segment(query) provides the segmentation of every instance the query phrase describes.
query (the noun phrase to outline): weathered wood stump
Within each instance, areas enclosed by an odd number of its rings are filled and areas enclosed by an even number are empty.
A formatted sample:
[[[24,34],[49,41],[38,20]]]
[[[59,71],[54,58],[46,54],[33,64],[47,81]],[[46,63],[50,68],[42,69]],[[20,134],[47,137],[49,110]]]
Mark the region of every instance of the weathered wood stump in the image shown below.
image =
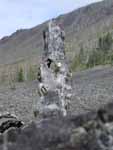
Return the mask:
[[[39,90],[40,100],[38,104],[38,110],[37,110],[42,117],[52,116],[60,114],[66,117],[68,109],[72,94],[71,90],[71,74],[69,71],[68,66],[66,62],[65,49],[64,43],[65,37],[65,33],[61,29],[56,23],[55,20],[53,20],[48,23],[48,27],[43,31],[44,45],[44,52],[42,58],[42,62],[40,65],[40,73],[38,74],[39,86]]]

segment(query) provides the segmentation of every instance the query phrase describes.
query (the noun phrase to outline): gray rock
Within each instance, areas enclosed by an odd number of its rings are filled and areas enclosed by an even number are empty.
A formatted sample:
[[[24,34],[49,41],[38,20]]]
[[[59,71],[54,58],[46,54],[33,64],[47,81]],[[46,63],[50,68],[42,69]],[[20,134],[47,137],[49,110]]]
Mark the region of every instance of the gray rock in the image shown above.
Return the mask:
[[[65,50],[64,43],[65,35],[64,31],[62,31],[60,27],[56,24],[55,20],[53,20],[49,22],[48,27],[44,30],[43,34],[44,42],[44,52],[42,58],[42,62],[40,65],[38,76],[39,83],[39,87],[40,103],[38,103],[38,109],[37,111],[40,116],[52,116],[62,114],[60,115],[66,116],[67,114],[67,110],[69,107],[69,103],[71,99],[72,94],[71,91],[71,81],[70,83],[71,78],[70,73],[68,67],[66,63]]]
[[[18,119],[17,118],[15,115],[8,113],[4,113],[6,114],[1,114],[0,117],[0,133],[2,133],[13,127],[16,128],[20,128],[24,123]]]
[[[96,113],[96,111],[78,116],[69,116],[67,115],[66,117],[60,116],[55,116],[49,117],[44,119],[44,118],[39,121],[35,121],[20,129],[21,130],[13,129],[13,128],[9,130],[4,134],[2,134],[2,140],[4,136],[7,132],[8,138],[6,146],[7,150],[59,150],[109,150],[113,150],[113,121],[109,120],[107,122],[103,122],[103,120],[98,112],[104,108],[100,108]],[[109,110],[110,104],[104,107],[105,111],[106,109],[108,110],[107,114],[109,114]],[[0,145],[1,150],[5,150],[3,148],[3,140],[2,142],[1,140]]]

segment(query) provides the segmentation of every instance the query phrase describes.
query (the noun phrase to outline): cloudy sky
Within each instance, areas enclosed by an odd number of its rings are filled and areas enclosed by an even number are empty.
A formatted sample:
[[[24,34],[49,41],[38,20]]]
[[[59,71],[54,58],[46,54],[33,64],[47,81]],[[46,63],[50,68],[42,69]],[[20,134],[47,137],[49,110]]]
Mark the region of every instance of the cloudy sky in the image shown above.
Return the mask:
[[[66,13],[80,7],[95,2],[100,1],[102,0],[0,0],[0,38],[6,35],[9,35],[14,32],[18,29],[23,28],[29,28],[41,23],[50,18],[55,17],[61,14]]]

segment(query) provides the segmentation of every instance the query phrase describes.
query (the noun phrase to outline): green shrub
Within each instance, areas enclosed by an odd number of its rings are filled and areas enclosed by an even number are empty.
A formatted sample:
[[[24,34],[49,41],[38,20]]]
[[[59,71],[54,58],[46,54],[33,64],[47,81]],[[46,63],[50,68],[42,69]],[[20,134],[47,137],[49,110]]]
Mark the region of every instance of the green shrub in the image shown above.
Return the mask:
[[[103,52],[96,50],[94,50],[90,52],[89,57],[89,58],[86,65],[88,66],[86,67],[93,67],[97,65],[101,65],[104,64],[105,60],[105,56]]]
[[[109,32],[103,36],[99,37],[98,42],[98,49],[104,52],[105,53],[106,53],[111,49],[113,42],[112,36]]]
[[[23,82],[24,80],[24,75],[23,68],[20,68],[17,74],[17,81],[19,82]]]

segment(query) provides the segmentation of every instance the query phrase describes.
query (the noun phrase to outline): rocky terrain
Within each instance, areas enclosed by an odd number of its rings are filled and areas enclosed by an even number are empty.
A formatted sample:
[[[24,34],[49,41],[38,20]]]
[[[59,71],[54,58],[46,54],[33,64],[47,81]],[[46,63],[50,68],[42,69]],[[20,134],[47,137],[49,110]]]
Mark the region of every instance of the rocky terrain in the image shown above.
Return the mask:
[[[113,67],[109,66],[98,66],[98,67],[91,69],[85,71],[77,72],[73,75],[72,81],[73,87],[73,98],[71,104],[70,111],[66,117],[58,116],[39,120],[39,119],[34,117],[33,112],[34,107],[39,99],[37,93],[38,81],[29,82],[23,83],[19,83],[15,84],[15,88],[3,86],[0,87],[0,112],[3,113],[7,111],[16,115],[21,120],[25,122],[24,126],[20,128],[11,128],[0,135],[0,150],[45,150],[76,150],[74,149],[81,150],[113,150],[113,81]]]
[[[26,126],[25,126],[20,129],[15,128],[11,128],[5,132],[6,133],[0,135],[0,149],[3,150],[5,149],[10,150],[45,150],[113,150],[113,103],[109,103],[109,104],[104,106],[104,107],[92,112],[83,114],[78,116],[73,116],[71,115],[64,117],[59,116],[51,118],[41,119],[40,121],[36,121],[36,120]]]
[[[39,72],[38,77],[39,81],[35,80],[33,81],[21,80],[22,84],[12,80],[0,85],[0,136],[0,150],[72,150],[113,150],[113,78],[113,67],[109,65],[95,67],[95,68],[73,73],[72,81],[72,89],[70,85],[71,92],[66,92],[66,94],[72,94],[72,99],[67,98],[72,102],[69,104],[63,105],[65,101],[62,102],[63,108],[63,115],[56,113],[51,117],[47,115],[46,111],[48,105],[49,110],[54,110],[52,98],[47,98],[51,95],[47,94],[53,92],[53,84],[56,81],[60,81],[68,79],[63,73],[68,74],[70,78],[72,73],[69,74],[64,71],[61,62],[59,66],[60,59],[53,58],[59,55],[49,55],[56,50],[63,51],[63,57],[64,55],[64,47],[62,50],[62,45],[64,46],[64,36],[60,29],[64,28],[66,32],[66,50],[68,58],[74,56],[80,48],[82,46],[89,49],[94,46],[96,41],[100,34],[104,34],[106,31],[112,33],[113,24],[113,11],[112,13],[113,4],[113,0],[104,0],[103,2],[99,2],[58,17],[57,20],[60,24],[60,28],[54,28],[54,30],[59,29],[57,33],[61,33],[55,41],[61,41],[57,45],[53,45],[55,37],[48,45],[47,41],[50,37],[46,36],[50,32],[43,32],[45,42],[44,45],[45,50],[50,52],[47,59],[45,59],[45,65],[47,68],[44,73],[51,70],[56,75],[54,79],[59,76],[61,80],[55,80],[49,84],[48,75],[51,79],[51,74],[47,74],[46,82],[43,82],[46,76],[42,76]],[[1,67],[5,68],[5,64],[15,63],[17,61],[21,62],[21,58],[23,60],[34,55],[37,60],[42,52],[42,40],[41,36],[47,22],[32,29],[20,30],[11,35],[0,40],[0,61]],[[59,83],[56,87],[62,88],[59,93],[61,102],[63,100],[62,95],[66,97],[64,92],[64,86],[66,82],[63,82],[62,87]],[[44,111],[46,118],[42,117],[40,118],[38,113],[43,111]],[[38,108],[39,100],[41,103],[40,112],[38,109],[36,116],[35,113]],[[12,77],[9,72],[10,67],[8,67],[9,70],[6,69],[10,77]],[[53,49],[48,49],[49,45],[50,44]],[[43,104],[45,109],[41,109]],[[41,69],[43,75],[43,66]],[[58,63],[54,64],[57,59]],[[48,88],[51,84],[52,88]],[[24,72],[26,75],[26,68]],[[52,29],[47,31],[53,31]],[[8,128],[13,126],[14,128]],[[50,91],[45,88],[47,87]],[[44,102],[44,97],[45,99],[45,105]],[[67,90],[69,86],[67,85]],[[51,101],[51,103],[47,102]],[[58,107],[62,110],[62,108]]]
[[[79,72],[74,74],[73,77],[72,81],[73,85],[73,98],[71,103],[70,112],[71,113],[75,115],[76,115],[93,110],[97,109],[104,104],[105,104],[112,101],[113,99],[113,67],[107,66],[105,67],[99,67],[85,71]],[[32,81],[34,82],[19,83],[15,84],[15,89],[13,89],[9,86],[1,86],[0,89],[0,112],[8,112],[16,114],[21,120],[27,123],[32,120],[34,119],[33,114],[33,110],[36,104],[39,99],[37,92],[38,85],[38,81]]]
[[[110,67],[106,66],[107,67],[98,66],[98,67],[84,71],[83,71],[79,73],[75,73],[74,77],[73,78],[73,91],[74,95],[73,97],[72,106],[74,106],[72,111],[73,113],[75,110],[76,113],[81,112],[85,113],[83,112],[89,111],[92,109],[97,109],[104,104],[109,103],[107,102],[113,101],[113,81],[112,83],[113,75],[113,68],[109,66]]]

